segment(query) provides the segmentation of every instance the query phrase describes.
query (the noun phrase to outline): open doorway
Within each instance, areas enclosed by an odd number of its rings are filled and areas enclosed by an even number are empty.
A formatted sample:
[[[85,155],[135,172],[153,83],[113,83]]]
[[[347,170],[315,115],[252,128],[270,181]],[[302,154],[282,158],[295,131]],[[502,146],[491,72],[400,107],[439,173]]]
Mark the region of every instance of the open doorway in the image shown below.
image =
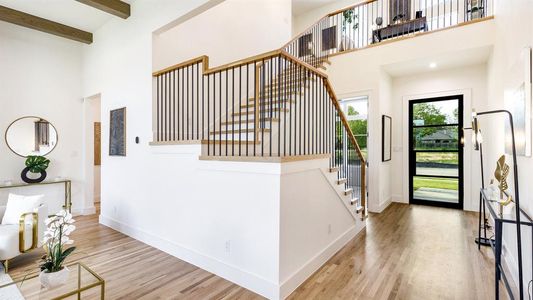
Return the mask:
[[[98,94],[84,99],[85,111],[85,165],[86,169],[85,173],[86,183],[86,190],[85,194],[86,198],[86,208],[90,208],[93,213],[99,211],[101,198],[101,143],[102,139],[101,120],[101,99],[100,94]]]
[[[450,96],[409,101],[409,189],[410,203],[463,209],[463,149],[460,143],[462,137],[463,119],[463,95]]]

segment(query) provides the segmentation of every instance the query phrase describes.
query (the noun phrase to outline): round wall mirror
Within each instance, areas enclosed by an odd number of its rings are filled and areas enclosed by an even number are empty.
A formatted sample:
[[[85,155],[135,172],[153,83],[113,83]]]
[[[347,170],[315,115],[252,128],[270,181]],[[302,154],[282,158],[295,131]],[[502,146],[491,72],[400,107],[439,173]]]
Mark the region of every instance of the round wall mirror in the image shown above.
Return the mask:
[[[5,135],[5,139],[8,146],[14,153],[22,157],[33,156],[44,156],[48,154],[56,147],[58,140],[57,132],[54,126],[46,120],[38,117],[30,117],[17,118],[7,129]]]

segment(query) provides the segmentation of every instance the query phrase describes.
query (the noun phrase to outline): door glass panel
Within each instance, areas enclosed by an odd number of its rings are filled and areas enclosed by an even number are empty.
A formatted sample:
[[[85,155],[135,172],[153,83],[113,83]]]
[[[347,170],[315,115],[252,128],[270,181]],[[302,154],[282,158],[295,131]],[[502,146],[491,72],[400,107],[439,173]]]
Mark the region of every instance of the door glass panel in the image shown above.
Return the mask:
[[[412,122],[413,126],[441,125],[446,124],[458,124],[458,104],[459,100],[447,100],[445,101],[439,101],[416,103],[413,104],[413,109]]]
[[[459,176],[458,166],[458,160],[459,156],[458,153],[442,152],[416,152],[416,175],[437,176]]]
[[[414,150],[418,151],[429,150],[435,151],[436,150],[458,150],[458,126],[440,126],[438,127],[413,127]]]
[[[413,197],[418,200],[423,200],[443,202],[452,203],[459,203],[459,186],[458,179],[454,178],[423,177],[417,176],[413,176]]]

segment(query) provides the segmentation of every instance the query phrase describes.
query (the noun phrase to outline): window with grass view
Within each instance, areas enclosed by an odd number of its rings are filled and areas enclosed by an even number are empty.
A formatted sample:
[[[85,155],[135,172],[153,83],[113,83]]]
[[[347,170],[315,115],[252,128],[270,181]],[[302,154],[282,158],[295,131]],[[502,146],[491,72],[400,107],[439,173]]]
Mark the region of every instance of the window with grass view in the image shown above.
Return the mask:
[[[368,113],[368,96],[360,96],[362,97],[357,97],[345,99],[341,100],[343,111],[346,117],[350,127],[360,147],[364,157],[367,158],[367,151],[368,129],[367,125]]]
[[[428,204],[449,207],[462,208],[462,148],[460,144],[462,123],[462,96],[445,97],[411,101],[409,106],[410,126],[410,147],[409,151],[410,179],[410,195],[411,203]]]

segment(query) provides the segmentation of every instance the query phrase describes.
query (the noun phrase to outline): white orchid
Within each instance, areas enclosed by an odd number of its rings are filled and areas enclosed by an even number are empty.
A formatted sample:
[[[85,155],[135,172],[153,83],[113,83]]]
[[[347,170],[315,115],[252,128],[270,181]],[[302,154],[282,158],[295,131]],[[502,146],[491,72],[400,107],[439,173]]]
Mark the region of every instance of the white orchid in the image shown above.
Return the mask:
[[[63,210],[56,214],[46,219],[45,223],[47,227],[42,241],[46,254],[43,258],[43,263],[41,266],[41,270],[46,270],[46,272],[55,272],[60,270],[64,267],[62,265],[66,257],[74,251],[75,247],[71,247],[63,250],[63,246],[72,244],[75,242],[68,237],[76,229],[76,225],[72,225],[75,221],[67,210]]]

